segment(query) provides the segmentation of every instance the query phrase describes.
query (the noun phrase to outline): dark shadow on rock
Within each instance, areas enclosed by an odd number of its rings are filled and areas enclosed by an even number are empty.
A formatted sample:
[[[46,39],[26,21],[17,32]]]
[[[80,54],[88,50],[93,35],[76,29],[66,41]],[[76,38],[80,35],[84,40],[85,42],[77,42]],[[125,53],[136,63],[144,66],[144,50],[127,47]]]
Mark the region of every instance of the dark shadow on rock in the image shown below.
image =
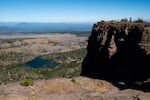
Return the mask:
[[[131,89],[140,90],[144,92],[150,92],[150,81],[148,81],[146,82],[134,83],[130,84],[132,83],[127,84],[129,83],[125,83],[121,84],[123,83],[113,82],[112,84],[117,87],[121,90],[127,89]]]
[[[120,82],[125,82],[125,87],[120,87],[121,88],[127,88],[127,87],[140,89],[144,91],[150,91],[150,85],[149,83],[145,85],[130,85],[135,83],[136,82],[143,82],[149,78],[150,78],[150,55],[147,55],[145,50],[141,48],[139,44],[141,41],[143,34],[143,28],[139,26],[134,24],[129,26],[126,24],[122,24],[118,26],[117,27],[115,22],[115,24],[102,22],[103,23],[98,23],[93,26],[92,35],[89,37],[87,49],[88,52],[82,64],[82,70],[81,75],[91,77],[91,78],[102,79],[115,83]],[[113,48],[115,53],[111,54],[113,50]],[[143,88],[147,86],[146,90]],[[116,84],[115,85],[119,87],[120,86]]]

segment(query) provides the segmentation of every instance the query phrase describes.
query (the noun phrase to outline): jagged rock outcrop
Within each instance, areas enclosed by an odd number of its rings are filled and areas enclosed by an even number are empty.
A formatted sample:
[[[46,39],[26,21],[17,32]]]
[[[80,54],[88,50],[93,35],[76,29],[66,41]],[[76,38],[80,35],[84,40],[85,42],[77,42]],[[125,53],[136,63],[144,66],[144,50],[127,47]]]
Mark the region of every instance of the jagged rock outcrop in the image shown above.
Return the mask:
[[[131,83],[141,81],[143,81],[149,78],[150,78],[150,24],[148,23],[144,23],[124,22],[110,22],[112,21],[106,22],[102,21],[93,25],[91,36],[89,37],[87,49],[88,52],[83,62],[81,75],[90,77],[95,78],[103,79],[111,81],[122,81],[127,83]]]

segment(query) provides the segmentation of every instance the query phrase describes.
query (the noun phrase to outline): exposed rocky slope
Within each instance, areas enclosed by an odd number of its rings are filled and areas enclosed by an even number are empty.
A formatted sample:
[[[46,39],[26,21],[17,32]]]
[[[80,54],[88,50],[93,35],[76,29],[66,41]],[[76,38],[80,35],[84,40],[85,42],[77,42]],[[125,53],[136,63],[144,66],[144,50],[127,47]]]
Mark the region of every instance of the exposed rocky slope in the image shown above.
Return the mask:
[[[25,86],[20,86],[20,84],[18,83],[12,83],[5,85],[0,85],[0,100],[149,100],[150,96],[150,93],[145,93],[141,91],[128,89],[124,90],[119,90],[111,84],[103,80],[99,80],[83,77],[77,77],[73,79],[59,78],[49,80],[45,80],[35,81],[33,85],[34,86],[23,87]]]
[[[96,78],[103,79],[111,81],[122,81],[128,83],[143,81],[149,78],[150,78],[150,28],[150,24],[148,23],[144,23],[124,22],[107,22],[101,21],[103,22],[98,22],[95,24],[93,26],[92,32],[90,37],[89,37],[87,49],[88,52],[83,62],[81,75]]]

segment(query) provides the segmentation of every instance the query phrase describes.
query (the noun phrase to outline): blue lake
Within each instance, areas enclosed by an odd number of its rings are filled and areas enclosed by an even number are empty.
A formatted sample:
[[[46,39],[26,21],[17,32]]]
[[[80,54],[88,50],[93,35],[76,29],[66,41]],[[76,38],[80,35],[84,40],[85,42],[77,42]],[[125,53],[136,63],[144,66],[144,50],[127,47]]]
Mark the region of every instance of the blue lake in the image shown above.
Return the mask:
[[[23,66],[33,68],[53,68],[57,66],[58,65],[60,64],[58,63],[57,62],[52,60],[48,60],[40,56],[37,57],[33,59],[33,60],[23,64]]]

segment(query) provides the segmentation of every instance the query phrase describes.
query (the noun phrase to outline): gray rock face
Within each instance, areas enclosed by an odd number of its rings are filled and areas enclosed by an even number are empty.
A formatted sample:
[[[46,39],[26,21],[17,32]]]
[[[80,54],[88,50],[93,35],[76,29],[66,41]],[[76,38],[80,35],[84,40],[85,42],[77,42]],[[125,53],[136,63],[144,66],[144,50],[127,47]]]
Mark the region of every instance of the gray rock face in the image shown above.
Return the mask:
[[[148,23],[144,23],[124,22],[107,22],[101,21],[103,22],[98,22],[95,24],[93,26],[92,32],[90,37],[89,37],[87,49],[88,52],[83,62],[82,67],[82,71],[81,75],[86,76],[90,76],[88,77],[103,79],[111,81],[123,81],[129,83],[141,81],[143,81],[149,78],[150,78],[150,28],[150,24]]]

